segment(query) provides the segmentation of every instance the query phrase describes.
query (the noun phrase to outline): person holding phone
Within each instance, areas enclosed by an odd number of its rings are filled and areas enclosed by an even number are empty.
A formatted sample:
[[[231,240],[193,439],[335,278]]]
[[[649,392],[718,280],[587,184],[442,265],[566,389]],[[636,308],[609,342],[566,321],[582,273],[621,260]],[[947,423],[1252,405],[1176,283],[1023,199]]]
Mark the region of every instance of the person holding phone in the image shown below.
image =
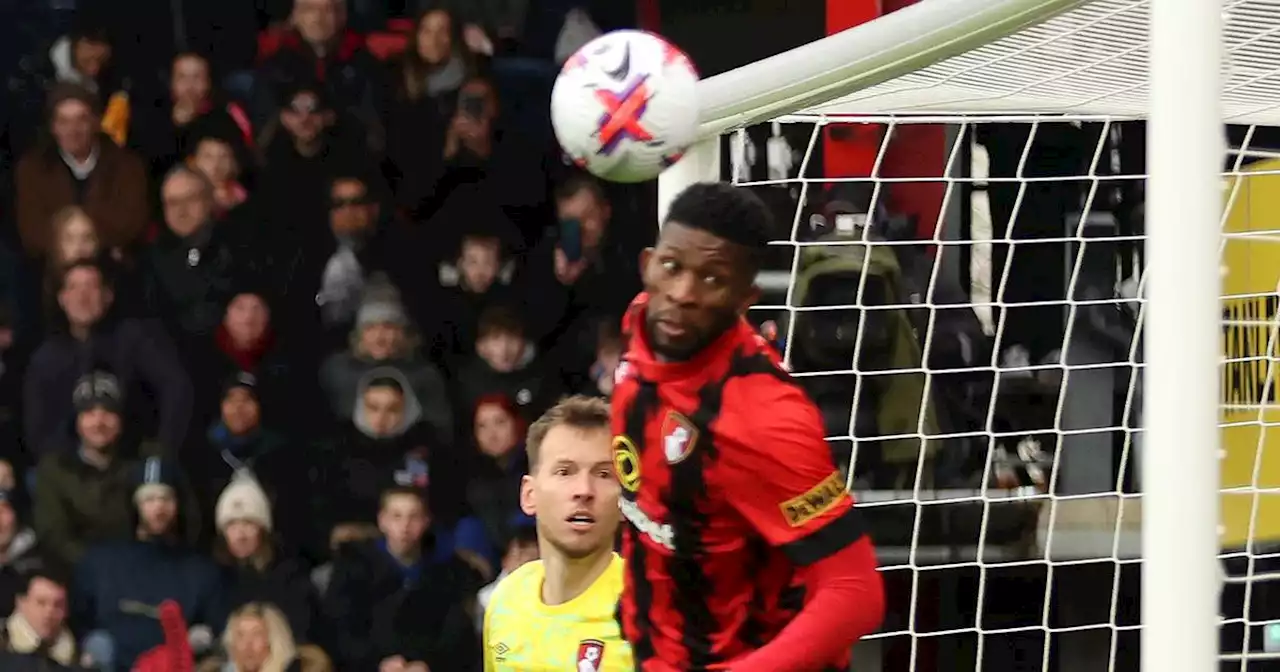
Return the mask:
[[[496,93],[491,83],[482,78],[471,78],[459,91],[457,108],[447,131],[444,150],[444,159],[448,161],[472,163],[485,163],[491,158],[494,141],[494,125],[498,109]]]
[[[576,284],[593,260],[598,256],[612,212],[609,201],[599,183],[590,178],[575,176],[561,185],[556,194],[557,213],[559,217],[558,233],[554,262],[555,278],[563,285],[568,287]]]

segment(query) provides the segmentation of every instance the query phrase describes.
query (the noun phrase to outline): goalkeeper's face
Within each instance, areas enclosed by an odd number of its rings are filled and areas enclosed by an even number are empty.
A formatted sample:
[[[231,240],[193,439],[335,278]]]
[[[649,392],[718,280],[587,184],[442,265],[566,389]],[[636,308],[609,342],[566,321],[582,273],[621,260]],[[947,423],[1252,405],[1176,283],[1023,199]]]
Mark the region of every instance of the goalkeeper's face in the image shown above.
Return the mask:
[[[522,480],[521,505],[526,514],[535,516],[543,554],[556,553],[571,559],[579,559],[612,550],[620,518],[619,501],[620,486],[614,472],[610,433],[603,429],[584,429],[562,424],[552,427],[546,434],[539,448],[536,468]]]
[[[759,293],[754,283],[754,271],[749,251],[712,233],[672,222],[664,226],[656,247],[644,250],[641,257],[642,276],[649,301],[645,316],[646,334],[654,353],[667,360],[680,361],[689,359],[708,346],[733,325],[758,298]]]

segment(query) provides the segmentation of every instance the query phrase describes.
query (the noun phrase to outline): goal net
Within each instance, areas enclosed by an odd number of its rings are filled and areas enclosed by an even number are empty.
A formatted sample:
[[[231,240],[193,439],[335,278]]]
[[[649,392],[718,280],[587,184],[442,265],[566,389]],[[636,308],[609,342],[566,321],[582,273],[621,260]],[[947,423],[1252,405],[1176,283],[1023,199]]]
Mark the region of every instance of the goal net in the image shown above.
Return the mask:
[[[962,3],[928,0],[899,27],[959,8],[954,16],[901,35],[931,35],[942,48],[868,68],[853,88],[805,74],[814,89],[779,88],[778,105],[763,104],[764,89],[740,94],[752,104],[736,106],[728,89],[760,76],[745,69],[705,82],[716,113],[705,127],[718,134],[662,178],[665,195],[696,179],[725,179],[762,195],[789,229],[760,280],[766,297],[751,315],[823,411],[830,445],[869,519],[889,591],[889,615],[880,633],[854,651],[858,670],[1137,670],[1138,666],[1144,480],[1141,466],[1145,429],[1163,418],[1143,416],[1147,232],[1165,225],[1147,219],[1148,0],[974,2],[972,10],[1003,4],[1004,36],[943,29],[966,20]],[[1275,0],[1201,0],[1221,5],[1225,48],[1222,99],[1228,148],[1221,165],[1220,549],[1219,659],[1224,669],[1257,670],[1280,664],[1280,435],[1274,371],[1280,327],[1280,3]],[[852,138],[875,140],[875,159],[864,175],[824,176],[824,151]]]

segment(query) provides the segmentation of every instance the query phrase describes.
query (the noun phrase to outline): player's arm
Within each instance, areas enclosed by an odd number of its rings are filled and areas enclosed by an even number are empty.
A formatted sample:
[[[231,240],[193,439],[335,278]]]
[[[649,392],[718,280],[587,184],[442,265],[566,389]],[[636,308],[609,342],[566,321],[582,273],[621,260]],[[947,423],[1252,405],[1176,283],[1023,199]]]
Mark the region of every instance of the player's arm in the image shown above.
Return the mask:
[[[884,591],[873,547],[862,520],[831,457],[819,411],[797,387],[776,380],[754,376],[728,384],[722,406],[727,412],[729,443],[721,450],[722,473],[734,507],[770,544],[780,548],[799,567],[807,598],[799,614],[768,644],[733,664],[734,672],[782,672],[818,669],[845,655],[859,638],[877,631],[884,616]]]

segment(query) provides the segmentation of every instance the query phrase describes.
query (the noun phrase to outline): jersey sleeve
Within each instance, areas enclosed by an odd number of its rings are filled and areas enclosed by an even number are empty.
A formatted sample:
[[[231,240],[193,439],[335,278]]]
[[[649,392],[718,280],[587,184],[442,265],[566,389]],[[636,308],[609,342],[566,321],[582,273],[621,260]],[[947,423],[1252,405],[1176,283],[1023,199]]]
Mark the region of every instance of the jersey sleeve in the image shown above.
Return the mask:
[[[863,538],[866,527],[846,487],[844,476],[837,470],[824,436],[824,426],[818,409],[797,386],[769,376],[756,375],[729,382],[724,391],[722,422],[716,433],[729,444],[722,447],[719,464],[728,501],[767,542],[782,549],[797,565],[810,565]]]

